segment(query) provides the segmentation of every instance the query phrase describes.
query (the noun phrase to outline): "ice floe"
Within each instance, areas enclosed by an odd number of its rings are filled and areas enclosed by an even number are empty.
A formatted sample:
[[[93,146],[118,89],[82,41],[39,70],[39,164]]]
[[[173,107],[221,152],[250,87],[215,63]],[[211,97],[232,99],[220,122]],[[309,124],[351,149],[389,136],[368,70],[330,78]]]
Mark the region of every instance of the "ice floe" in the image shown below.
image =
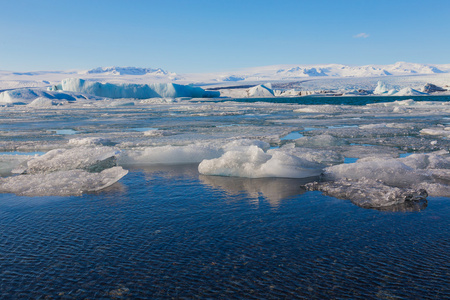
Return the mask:
[[[0,155],[0,162],[7,162],[0,165],[0,171],[9,175],[12,173],[19,173],[19,175],[0,178],[0,192],[5,193],[14,193],[18,195],[33,196],[60,195],[58,196],[79,195],[86,192],[98,191],[112,185],[129,172],[116,165],[116,156],[120,151],[111,147],[79,147],[71,149],[58,149],[52,150],[41,156],[22,156]]]
[[[58,149],[52,150],[41,156],[36,157],[26,162],[26,165],[23,170],[15,170],[16,173],[34,174],[39,173],[48,173],[57,171],[79,169],[85,170],[91,172],[99,172],[105,169],[110,168],[116,165],[116,157],[120,151],[110,147],[76,147],[78,148],[66,149]]]
[[[28,155],[0,155],[0,177],[12,175],[12,171],[18,167],[22,164],[31,159],[34,156]]]
[[[101,190],[110,186],[125,176],[129,172],[120,167],[113,167],[104,170],[99,173],[93,173],[78,169],[74,170],[59,171],[50,173],[40,173],[28,175],[22,175],[3,178],[0,178],[0,193],[12,193],[23,196],[76,196],[88,192],[93,192]]]
[[[408,201],[424,200],[428,196],[448,196],[450,191],[450,155],[446,150],[437,152],[425,154],[415,154],[402,158],[393,159],[381,158],[370,158],[360,159],[356,163],[339,165],[327,167],[323,174],[323,182],[306,185],[311,190],[319,190],[330,196],[351,200],[358,205],[365,207],[377,207],[398,204]]]

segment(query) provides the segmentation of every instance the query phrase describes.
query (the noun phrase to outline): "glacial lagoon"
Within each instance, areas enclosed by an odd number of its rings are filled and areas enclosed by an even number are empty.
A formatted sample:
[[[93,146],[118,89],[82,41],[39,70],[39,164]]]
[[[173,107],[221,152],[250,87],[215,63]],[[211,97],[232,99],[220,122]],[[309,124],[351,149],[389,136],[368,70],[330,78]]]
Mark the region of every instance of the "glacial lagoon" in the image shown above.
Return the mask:
[[[0,173],[0,220],[2,243],[0,250],[0,294],[6,298],[214,298],[377,298],[382,299],[419,297],[425,299],[449,298],[450,209],[449,170],[450,102],[446,98],[420,96],[369,102],[370,97],[340,97],[341,103],[330,104],[328,98],[312,97],[289,102],[196,99],[186,100],[175,99],[86,101],[48,107],[6,106],[0,108]],[[61,192],[52,175],[71,183],[71,188]],[[379,198],[378,189],[388,196]]]

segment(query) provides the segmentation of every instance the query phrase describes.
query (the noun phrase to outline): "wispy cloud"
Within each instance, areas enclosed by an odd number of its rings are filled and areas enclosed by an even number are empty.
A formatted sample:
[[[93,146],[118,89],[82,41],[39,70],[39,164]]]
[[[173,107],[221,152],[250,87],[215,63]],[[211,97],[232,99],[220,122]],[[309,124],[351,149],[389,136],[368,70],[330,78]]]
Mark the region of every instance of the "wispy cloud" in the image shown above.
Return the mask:
[[[366,33],[361,33],[354,35],[353,38],[368,38],[370,35]]]

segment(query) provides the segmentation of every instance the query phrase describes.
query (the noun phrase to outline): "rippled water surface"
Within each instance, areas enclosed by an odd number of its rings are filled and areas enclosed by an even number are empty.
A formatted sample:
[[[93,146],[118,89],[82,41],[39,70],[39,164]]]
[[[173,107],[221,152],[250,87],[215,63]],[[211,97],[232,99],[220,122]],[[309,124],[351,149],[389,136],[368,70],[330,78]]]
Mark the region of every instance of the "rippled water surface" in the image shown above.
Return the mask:
[[[450,297],[450,217],[448,198],[430,198],[427,204],[412,208],[400,208],[395,211],[382,211],[359,208],[348,201],[323,196],[317,192],[306,192],[300,187],[304,182],[294,179],[252,179],[199,176],[195,166],[134,170],[105,192],[77,197],[19,197],[8,194],[0,194],[0,299],[75,298],[244,298],[257,299],[280,298],[313,298],[444,299]]]

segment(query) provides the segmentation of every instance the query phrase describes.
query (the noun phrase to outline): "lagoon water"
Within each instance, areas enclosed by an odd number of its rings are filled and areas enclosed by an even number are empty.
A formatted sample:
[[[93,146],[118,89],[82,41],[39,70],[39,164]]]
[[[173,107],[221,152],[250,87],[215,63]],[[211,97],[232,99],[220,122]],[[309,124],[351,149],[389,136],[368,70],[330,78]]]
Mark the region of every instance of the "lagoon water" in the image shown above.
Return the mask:
[[[370,209],[359,207],[348,200],[325,196],[318,192],[306,191],[303,185],[317,178],[246,178],[200,175],[196,164],[128,166],[129,173],[118,182],[103,191],[75,196],[24,197],[8,193],[0,194],[0,298],[9,299],[95,299],[222,298],[226,299],[333,298],[390,299],[444,299],[450,297],[450,196],[430,196],[428,200]],[[450,142],[445,134],[450,123],[447,98],[419,97],[412,102],[385,97],[386,105],[366,106],[369,97],[347,97],[348,105],[329,105],[327,98],[315,98],[316,105],[293,103],[257,103],[222,100],[216,103],[210,101],[179,103],[137,103],[133,106],[119,107],[95,103],[40,110],[21,107],[7,107],[0,110],[1,151],[5,154],[27,153],[31,155],[42,154],[50,149],[67,147],[69,139],[92,137],[109,138],[110,144],[125,150],[168,145],[184,145],[194,142],[219,142],[237,137],[264,140],[275,148],[306,138],[307,145],[317,147],[312,138],[326,133],[345,140],[347,144],[324,145],[345,155],[344,163],[353,163],[363,156],[380,154],[406,158],[412,153],[448,150]],[[421,129],[440,129],[437,135],[421,135]],[[69,135],[55,130],[71,130]],[[312,97],[300,101],[313,101]]]
[[[200,176],[193,165],[133,170],[116,185],[103,192],[75,197],[17,197],[6,194],[0,195],[0,213],[1,239],[0,258],[1,270],[0,293],[4,299],[45,298],[79,299],[84,298],[240,298],[263,299],[288,298],[376,298],[381,299],[404,298],[439,299],[449,298],[450,206],[445,198],[430,198],[427,204],[384,211],[360,208],[347,201],[323,196],[317,192],[303,192],[297,179],[246,179]]]

